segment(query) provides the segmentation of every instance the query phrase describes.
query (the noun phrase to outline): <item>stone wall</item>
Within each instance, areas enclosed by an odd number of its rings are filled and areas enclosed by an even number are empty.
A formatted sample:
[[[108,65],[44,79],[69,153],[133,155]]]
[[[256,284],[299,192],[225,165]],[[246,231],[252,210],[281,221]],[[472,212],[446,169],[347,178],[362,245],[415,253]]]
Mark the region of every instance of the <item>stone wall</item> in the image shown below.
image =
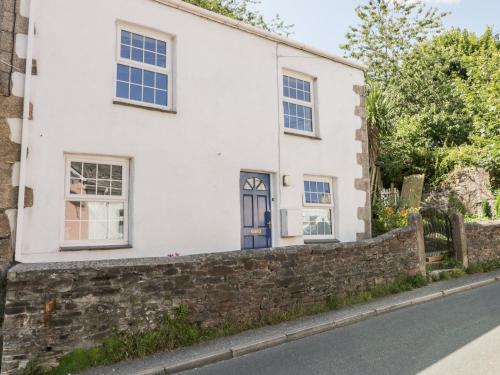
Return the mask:
[[[180,304],[188,304],[192,319],[206,326],[213,326],[228,320],[241,320],[254,319],[270,313],[323,302],[332,293],[343,294],[393,280],[402,274],[412,275],[425,271],[425,257],[417,221],[414,226],[396,230],[376,238],[352,243],[320,244],[252,251],[241,251],[169,258],[42,264],[19,264],[8,271],[4,327],[4,345],[2,363],[2,374],[12,374],[16,368],[24,366],[30,358],[40,355],[46,364],[54,364],[63,354],[76,348],[92,346],[111,333],[113,327],[127,330],[133,323],[143,328],[155,326],[164,314]]]
[[[20,133],[21,119],[23,115],[23,98],[12,94],[12,75],[17,74],[24,74],[26,61],[16,54],[17,34],[27,34],[28,28],[28,19],[20,14],[20,0],[0,0],[0,264],[12,262],[14,258],[13,245],[11,234],[10,222],[7,214],[8,210],[15,210],[17,206],[18,190],[14,185],[18,182],[13,180],[13,172],[16,164],[20,159]],[[27,207],[32,205],[32,190],[27,187],[25,200]],[[12,211],[11,219],[15,216],[15,211]],[[35,64],[32,73],[36,74]]]
[[[478,214],[481,213],[481,203],[485,200],[489,202],[493,212],[495,215],[495,198],[492,192],[489,173],[483,168],[474,167],[459,169],[452,171],[439,187],[426,191],[423,198],[422,207],[429,207],[438,208],[444,211],[454,211],[458,210],[464,213]]]
[[[20,15],[20,6],[21,0],[0,0],[0,89],[0,95],[7,96],[11,96],[11,80],[13,72],[24,72],[25,68],[25,59],[19,57],[15,52],[16,34],[27,34],[28,26],[28,19]]]
[[[4,314],[4,309],[5,293],[6,279],[7,271],[9,267],[9,264],[0,264],[0,326],[1,328],[3,324]],[[3,337],[3,332],[4,331],[0,330],[0,352],[2,351]]]
[[[500,221],[493,221],[489,222],[467,223],[465,225],[465,233],[469,265],[471,264],[482,261],[500,258]]]

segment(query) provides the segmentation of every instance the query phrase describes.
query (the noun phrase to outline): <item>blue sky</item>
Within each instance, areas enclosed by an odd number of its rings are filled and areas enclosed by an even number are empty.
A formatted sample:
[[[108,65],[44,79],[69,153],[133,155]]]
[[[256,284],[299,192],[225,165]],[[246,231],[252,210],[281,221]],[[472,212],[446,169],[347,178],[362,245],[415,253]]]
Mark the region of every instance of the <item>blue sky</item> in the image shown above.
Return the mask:
[[[273,18],[277,12],[288,23],[295,25],[292,38],[318,48],[342,55],[339,45],[345,41],[344,37],[349,25],[358,23],[353,9],[358,5],[367,1],[365,0],[262,0],[257,9],[268,18]],[[500,0],[426,0],[425,2],[443,11],[449,11],[453,13],[444,19],[445,28],[454,27],[466,28],[477,33],[481,33],[487,25],[493,25],[496,32],[500,31]]]

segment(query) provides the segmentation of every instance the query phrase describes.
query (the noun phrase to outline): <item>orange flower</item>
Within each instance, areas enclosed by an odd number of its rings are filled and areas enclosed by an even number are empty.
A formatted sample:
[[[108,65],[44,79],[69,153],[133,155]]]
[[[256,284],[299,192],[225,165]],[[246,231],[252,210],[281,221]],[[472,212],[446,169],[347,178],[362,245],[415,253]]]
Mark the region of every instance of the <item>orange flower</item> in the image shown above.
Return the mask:
[[[391,207],[385,207],[385,209],[384,209],[387,214],[393,214],[394,212],[393,208]]]

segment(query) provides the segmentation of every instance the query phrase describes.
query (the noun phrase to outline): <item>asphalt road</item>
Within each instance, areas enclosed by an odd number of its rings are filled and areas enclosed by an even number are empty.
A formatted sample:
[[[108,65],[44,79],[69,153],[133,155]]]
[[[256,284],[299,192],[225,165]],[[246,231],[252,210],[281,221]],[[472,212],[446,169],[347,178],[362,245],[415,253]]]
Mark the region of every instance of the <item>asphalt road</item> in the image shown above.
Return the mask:
[[[262,375],[335,374],[404,375],[409,374],[438,375],[461,375],[466,374],[495,375],[500,374],[500,282],[491,285],[431,302],[415,306],[376,317],[351,325],[234,359],[182,373],[184,375],[214,375],[229,374],[242,375],[257,374]]]

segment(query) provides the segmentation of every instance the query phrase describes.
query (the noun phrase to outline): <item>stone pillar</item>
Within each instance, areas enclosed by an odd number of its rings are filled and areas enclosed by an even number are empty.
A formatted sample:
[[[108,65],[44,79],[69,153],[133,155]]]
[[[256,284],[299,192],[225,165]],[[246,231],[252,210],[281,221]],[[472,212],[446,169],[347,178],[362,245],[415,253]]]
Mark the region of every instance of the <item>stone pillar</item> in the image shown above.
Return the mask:
[[[416,231],[417,251],[418,251],[419,265],[420,272],[424,275],[426,274],[426,262],[425,247],[424,236],[423,223],[422,216],[418,213],[411,213],[408,220],[410,226],[415,227]]]
[[[451,217],[453,249],[454,249],[456,259],[463,265],[463,267],[467,268],[469,264],[468,259],[467,239],[466,238],[463,215],[459,213],[454,213]]]
[[[365,192],[365,204],[357,209],[357,217],[364,222],[364,231],[356,234],[358,240],[366,239],[372,237],[371,218],[370,176],[369,173],[369,152],[368,139],[367,120],[365,104],[365,91],[364,86],[354,85],[353,90],[359,97],[359,105],[355,106],[354,115],[360,118],[361,126],[355,132],[355,140],[361,142],[361,151],[363,152],[357,154],[357,162],[362,171],[362,176],[354,180],[354,189]]]

